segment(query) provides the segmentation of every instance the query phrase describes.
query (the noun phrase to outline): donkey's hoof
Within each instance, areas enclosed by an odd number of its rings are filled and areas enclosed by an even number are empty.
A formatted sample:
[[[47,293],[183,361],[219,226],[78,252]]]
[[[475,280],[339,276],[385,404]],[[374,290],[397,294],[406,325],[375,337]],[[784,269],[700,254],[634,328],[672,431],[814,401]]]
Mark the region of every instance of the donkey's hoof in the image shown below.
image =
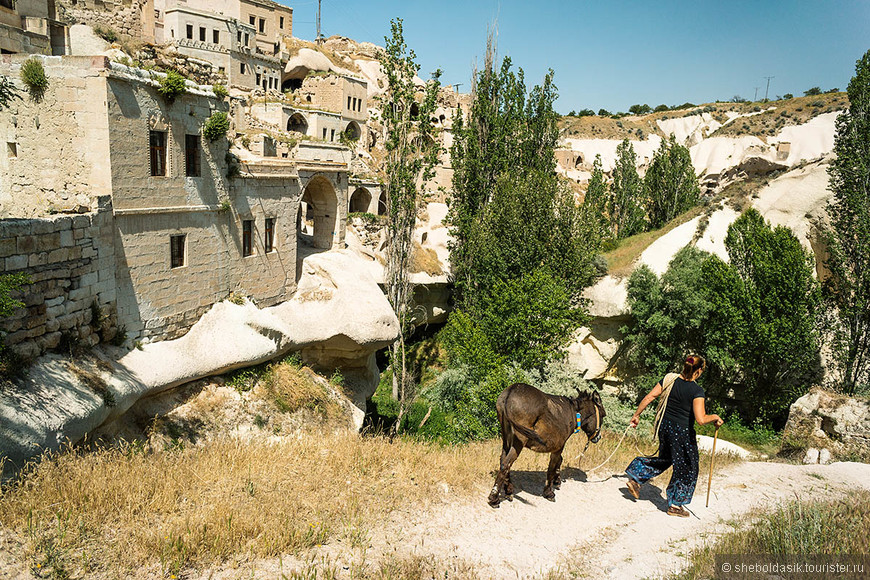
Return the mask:
[[[548,500],[554,502],[555,500],[555,493],[551,490],[545,490],[543,493],[543,497]]]
[[[493,501],[491,498],[489,501],[488,499],[488,505],[493,508],[496,509],[500,507],[500,500],[497,499]]]

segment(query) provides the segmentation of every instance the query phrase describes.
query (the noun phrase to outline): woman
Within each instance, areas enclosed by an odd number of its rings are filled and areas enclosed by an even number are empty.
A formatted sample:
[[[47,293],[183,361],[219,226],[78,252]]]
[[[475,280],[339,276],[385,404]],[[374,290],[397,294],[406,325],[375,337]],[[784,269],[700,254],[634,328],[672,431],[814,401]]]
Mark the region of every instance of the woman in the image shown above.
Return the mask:
[[[673,472],[667,488],[668,515],[688,517],[689,512],[682,506],[691,502],[698,474],[699,458],[693,421],[701,425],[714,422],[718,428],[725,422],[716,414],[705,414],[705,391],[695,382],[702,374],[706,366],[705,358],[697,355],[689,355],[679,376],[668,375],[661,381],[643,398],[630,422],[630,426],[636,428],[641,414],[648,405],[672,385],[664,403],[665,407],[658,429],[659,447],[658,456],[636,457],[625,470],[629,477],[628,488],[634,498],[639,499],[640,485],[660,474],[673,465]]]

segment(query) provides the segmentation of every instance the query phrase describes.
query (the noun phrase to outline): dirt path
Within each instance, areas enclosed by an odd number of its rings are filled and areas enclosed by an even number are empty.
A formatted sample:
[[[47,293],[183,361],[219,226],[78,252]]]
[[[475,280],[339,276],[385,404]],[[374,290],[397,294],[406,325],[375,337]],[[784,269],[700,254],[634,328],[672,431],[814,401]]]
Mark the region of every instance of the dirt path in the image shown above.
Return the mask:
[[[479,501],[446,507],[439,512],[405,522],[398,529],[403,544],[417,554],[434,554],[443,559],[457,557],[473,563],[486,578],[526,578],[553,572],[571,572],[615,579],[661,576],[684,568],[691,547],[731,529],[727,522],[746,514],[756,507],[774,505],[780,500],[822,498],[861,486],[870,488],[870,465],[857,463],[805,466],[764,462],[747,462],[734,465],[714,475],[710,507],[705,509],[706,477],[701,477],[693,502],[689,507],[693,515],[687,519],[666,516],[663,490],[653,485],[643,486],[640,502],[628,496],[624,478],[614,478],[601,483],[585,482],[585,475],[577,470],[570,470],[554,503],[540,497],[544,474],[536,472],[515,472],[513,479],[519,490],[513,502],[503,502],[498,510],[488,507],[482,495]]]

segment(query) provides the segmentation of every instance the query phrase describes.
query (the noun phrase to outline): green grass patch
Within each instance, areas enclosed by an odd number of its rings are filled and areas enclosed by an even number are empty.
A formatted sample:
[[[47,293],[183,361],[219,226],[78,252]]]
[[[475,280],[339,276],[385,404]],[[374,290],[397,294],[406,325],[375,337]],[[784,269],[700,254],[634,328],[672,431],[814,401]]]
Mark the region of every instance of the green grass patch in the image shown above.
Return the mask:
[[[662,228],[637,234],[620,240],[615,248],[605,253],[604,256],[607,261],[609,274],[616,276],[627,276],[632,272],[634,263],[647,248],[654,242],[677,227],[695,218],[704,211],[704,207],[699,205],[676,217]]]

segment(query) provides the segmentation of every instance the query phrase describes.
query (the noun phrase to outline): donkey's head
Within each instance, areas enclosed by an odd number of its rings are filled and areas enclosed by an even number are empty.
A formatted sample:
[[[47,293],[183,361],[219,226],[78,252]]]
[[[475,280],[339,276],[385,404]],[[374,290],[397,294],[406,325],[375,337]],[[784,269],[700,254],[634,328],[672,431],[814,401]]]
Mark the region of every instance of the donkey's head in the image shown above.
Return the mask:
[[[591,392],[581,392],[573,401],[576,412],[580,414],[581,429],[587,436],[591,443],[597,443],[600,439],[601,430],[606,413],[599,394],[596,390]]]

